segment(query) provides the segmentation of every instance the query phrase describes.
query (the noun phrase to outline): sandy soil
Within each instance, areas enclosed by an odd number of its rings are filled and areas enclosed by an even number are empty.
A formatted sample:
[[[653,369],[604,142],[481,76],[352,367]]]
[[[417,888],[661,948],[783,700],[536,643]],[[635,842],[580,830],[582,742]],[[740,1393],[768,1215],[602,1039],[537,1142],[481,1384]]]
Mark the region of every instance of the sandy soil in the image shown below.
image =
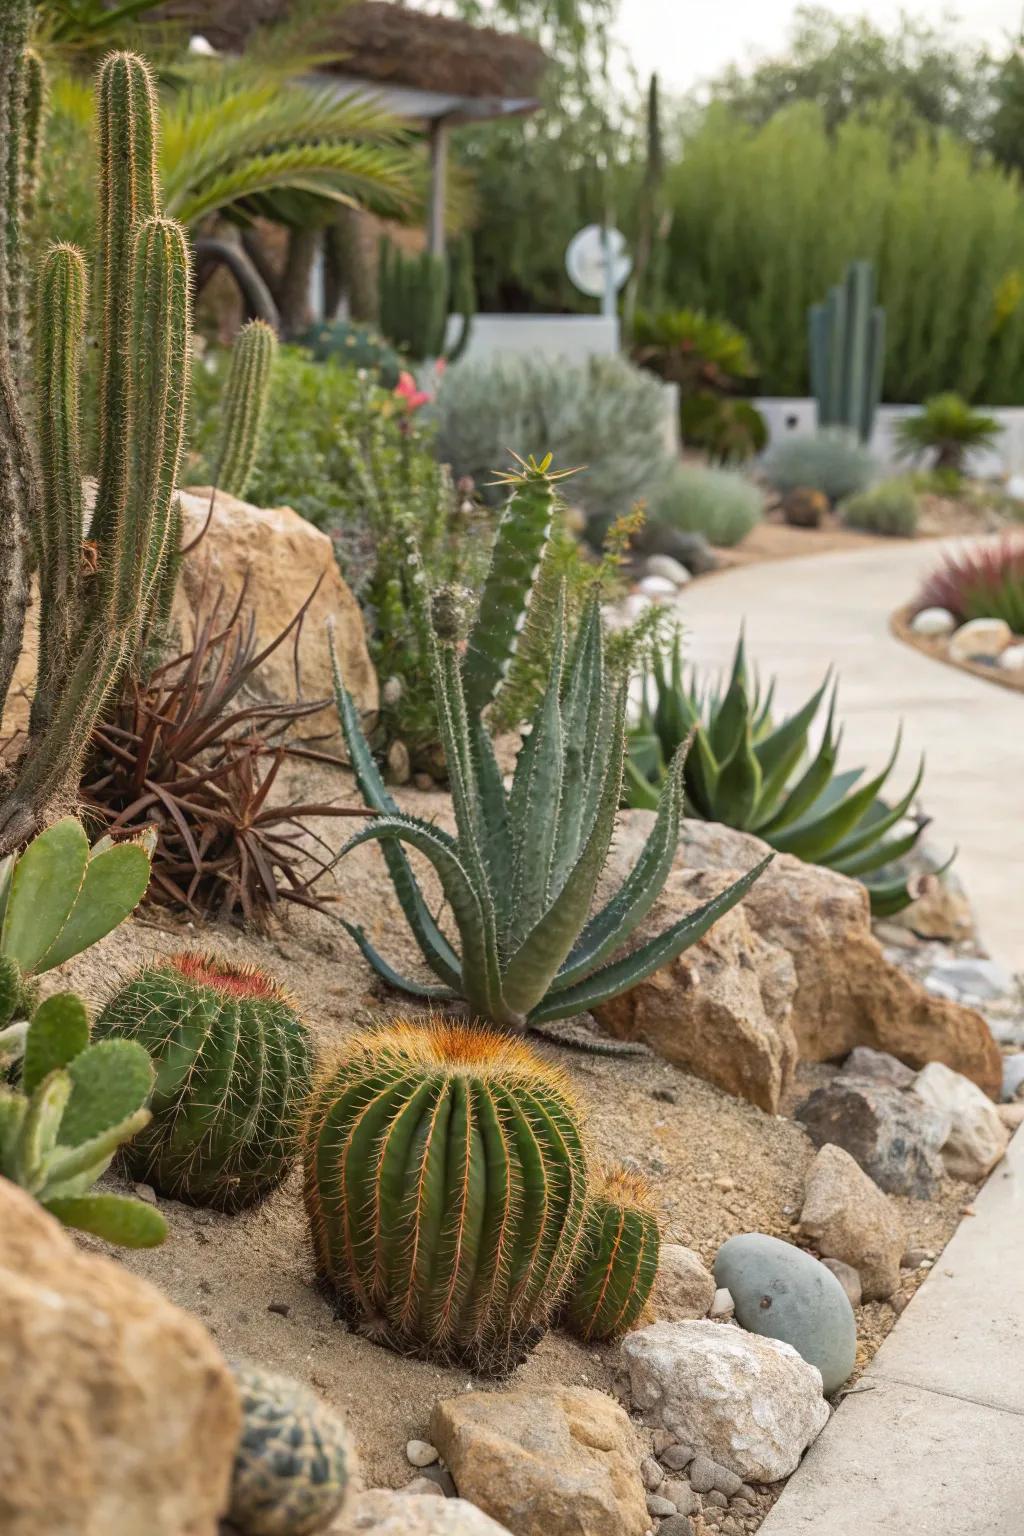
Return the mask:
[[[368,1484],[399,1486],[413,1475],[403,1456],[406,1439],[425,1436],[433,1401],[477,1384],[501,1391],[500,1382],[473,1383],[465,1370],[448,1370],[396,1356],[348,1331],[314,1277],[297,1171],[265,1204],[232,1218],[161,1199],[172,1233],[162,1249],[117,1257],[205,1321],[225,1351],[307,1379],[346,1414],[357,1438]],[[589,1116],[596,1148],[607,1157],[630,1158],[650,1177],[663,1209],[667,1237],[695,1248],[709,1265],[721,1241],[738,1231],[758,1230],[790,1238],[813,1148],[802,1129],[787,1116],[770,1116],[655,1058],[601,1057],[540,1044],[569,1071]],[[347,935],[329,917],[298,910],[277,935],[263,939],[228,929],[202,931],[152,912],[109,936],[103,943],[47,978],[48,991],[75,984],[96,1007],[143,961],[196,942],[266,966],[291,988],[322,1052],[395,1003],[382,995]],[[358,849],[339,869],[346,912],[358,912],[392,958],[410,967],[409,947],[376,849]],[[510,1380],[513,1385],[582,1384],[613,1390],[615,1350],[585,1346],[552,1332]],[[899,1201],[912,1247],[936,1253],[949,1238],[972,1189],[948,1182],[933,1202]],[[860,1357],[863,1364],[896,1320],[896,1308],[875,1303],[859,1310]],[[829,1074],[828,1067],[802,1068],[789,1107]],[[327,787],[345,801],[353,798],[349,776],[333,772]],[[429,815],[445,803],[440,796],[418,796],[420,814]],[[906,1273],[906,1298],[924,1275]],[[334,843],[340,838],[337,823],[325,830]]]

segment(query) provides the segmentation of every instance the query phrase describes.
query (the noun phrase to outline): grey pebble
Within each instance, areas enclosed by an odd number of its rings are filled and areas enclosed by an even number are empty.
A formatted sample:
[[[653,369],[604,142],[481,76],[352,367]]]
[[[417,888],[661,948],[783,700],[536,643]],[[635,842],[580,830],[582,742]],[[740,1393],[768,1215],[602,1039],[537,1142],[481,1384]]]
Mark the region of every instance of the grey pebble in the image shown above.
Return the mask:
[[[424,1479],[435,1482],[445,1497],[452,1498],[457,1497],[457,1490],[454,1480],[447,1468],[436,1463],[424,1469],[418,1482]]]
[[[719,1508],[724,1509],[728,1507],[728,1501],[725,1496],[716,1489],[712,1489],[706,1496],[709,1503]]]
[[[437,1480],[422,1475],[414,1479],[400,1490],[404,1495],[433,1497],[444,1499],[445,1495]]]
[[[698,1494],[709,1494],[716,1488],[717,1476],[720,1470],[715,1462],[705,1456],[699,1455],[694,1458],[688,1474],[690,1485]]]
[[[659,1458],[665,1466],[674,1471],[684,1471],[694,1459],[695,1453],[691,1448],[681,1443],[675,1443],[668,1446],[659,1454]]]
[[[661,1487],[661,1494],[675,1504],[678,1513],[685,1515],[700,1513],[700,1501],[698,1495],[686,1480],[666,1480]]]
[[[666,1449],[676,1443],[676,1438],[673,1432],[662,1428],[657,1428],[653,1431],[652,1438],[654,1454],[660,1457]]]
[[[669,1500],[657,1494],[648,1493],[646,1499],[646,1507],[649,1514],[656,1517],[665,1517],[676,1514],[676,1506]]]
[[[664,1479],[664,1473],[657,1460],[652,1456],[646,1456],[642,1461],[640,1467],[641,1475],[646,1488],[651,1492],[656,1491]]]
[[[730,1470],[718,1464],[714,1464],[716,1473],[714,1487],[729,1499],[735,1497],[743,1486],[741,1478]]]
[[[694,1536],[694,1528],[689,1518],[683,1514],[677,1514],[665,1520],[659,1528],[658,1536]]]

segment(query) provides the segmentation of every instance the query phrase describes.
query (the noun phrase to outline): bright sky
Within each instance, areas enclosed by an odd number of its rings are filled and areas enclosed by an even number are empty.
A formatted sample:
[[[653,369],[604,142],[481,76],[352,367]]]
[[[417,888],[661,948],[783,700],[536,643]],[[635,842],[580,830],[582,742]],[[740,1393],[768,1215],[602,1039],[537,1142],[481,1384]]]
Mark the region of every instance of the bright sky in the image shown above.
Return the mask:
[[[733,61],[743,62],[752,55],[782,51],[799,0],[620,0],[620,16],[615,32],[642,78],[657,70],[666,88],[680,90],[699,83]],[[999,46],[1008,32],[1015,35],[1021,23],[1022,0],[963,0],[952,12],[970,18],[954,25],[961,36]],[[902,10],[925,17],[937,26],[941,7],[923,5],[913,0],[823,0],[829,10],[850,17],[866,15],[884,27],[894,26]]]

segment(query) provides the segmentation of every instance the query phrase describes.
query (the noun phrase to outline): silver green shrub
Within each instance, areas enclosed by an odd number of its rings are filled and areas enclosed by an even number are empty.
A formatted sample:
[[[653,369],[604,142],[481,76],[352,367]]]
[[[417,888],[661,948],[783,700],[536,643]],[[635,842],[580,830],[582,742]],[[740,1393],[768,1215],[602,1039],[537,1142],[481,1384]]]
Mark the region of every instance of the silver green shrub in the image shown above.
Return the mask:
[[[819,490],[834,503],[867,489],[878,467],[869,449],[852,434],[841,428],[825,428],[814,433],[784,437],[771,446],[764,462],[764,472],[770,484],[782,494],[798,488],[809,488]]]
[[[660,523],[685,532],[701,533],[714,545],[727,548],[741,541],[761,519],[763,508],[762,493],[751,480],[739,472],[678,463],[670,465],[648,500],[647,517],[653,523]]]
[[[839,509],[846,526],[877,534],[909,538],[915,536],[918,519],[918,499],[911,483],[906,478],[892,478],[846,500]]]

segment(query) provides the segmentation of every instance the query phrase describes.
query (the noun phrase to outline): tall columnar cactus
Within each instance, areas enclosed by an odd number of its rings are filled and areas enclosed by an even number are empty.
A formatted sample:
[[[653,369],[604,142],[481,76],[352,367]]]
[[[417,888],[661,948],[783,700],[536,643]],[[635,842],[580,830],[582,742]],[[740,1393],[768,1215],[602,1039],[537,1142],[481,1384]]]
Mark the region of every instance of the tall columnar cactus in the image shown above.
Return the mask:
[[[107,1168],[118,1148],[144,1127],[150,1116],[145,1104],[153,1084],[153,1067],[143,1047],[128,1041],[90,1043],[86,1007],[76,995],[54,994],[36,1009],[24,1038],[20,1081],[17,1088],[0,1087],[0,1173],[26,1190],[65,1224],[132,1248],[158,1245],[167,1233],[164,1219],[155,1209],[138,1201],[116,1195],[90,1193],[93,1184]]]
[[[511,790],[507,790],[480,712],[492,694],[508,654],[506,640],[491,644],[490,623],[506,628],[502,584],[488,577],[477,619],[465,644],[457,626],[431,635],[431,661],[441,738],[450,779],[458,836],[402,813],[387,793],[361,730],[357,711],[336,670],[336,693],[340,719],[359,787],[375,817],[341,852],[370,841],[381,841],[400,903],[421,952],[443,986],[426,986],[399,976],[355,924],[344,924],[374,968],[392,984],[425,998],[462,997],[479,1018],[516,1031],[574,1014],[624,992],[683,952],[739,901],[766,865],[760,864],[726,890],[626,956],[614,959],[653,906],[673,866],[681,825],[683,751],[678,754],[645,848],[620,890],[591,917],[591,908],[610,849],[621,789],[625,746],[626,683],[611,684],[606,672],[600,608],[596,592],[586,607],[571,655],[567,655],[564,602],[555,617],[550,675],[516,764]],[[432,916],[402,846],[414,847],[432,863],[459,934],[458,952]],[[525,503],[551,482],[546,467],[527,464],[521,478]],[[453,605],[445,603],[443,618],[450,623]]]
[[[409,256],[390,241],[381,242],[379,262],[380,327],[386,338],[416,362],[444,356],[447,326],[450,304],[462,318],[460,333],[447,361],[456,361],[468,343],[475,304],[471,246],[463,242],[452,258],[425,251]]]
[[[850,263],[843,283],[831,289],[825,302],[812,306],[808,313],[811,386],[818,404],[818,427],[838,426],[847,428],[866,443],[871,437],[875,413],[881,397],[885,354],[885,310],[875,303],[875,273],[870,260]]]
[[[182,229],[159,214],[155,162],[156,100],[148,66],[131,54],[112,54],[102,66],[96,91],[100,147],[98,259],[103,320],[99,356],[99,485],[89,542],[83,546],[79,381],[87,308],[86,264],[73,246],[57,245],[43,256],[36,301],[36,410],[25,411],[16,388],[24,335],[25,244],[23,230],[32,199],[45,91],[39,63],[25,47],[32,0],[10,0],[0,17],[0,142],[4,151],[0,205],[0,592],[0,706],[8,693],[24,630],[30,555],[38,567],[41,643],[26,749],[0,806],[0,853],[18,846],[56,806],[74,798],[82,755],[104,702],[123,669],[136,658],[154,608],[164,601],[179,528],[174,491],[185,427],[190,293],[189,249]],[[26,420],[39,421],[39,446],[32,444]]]
[[[579,1264],[574,1272],[563,1315],[565,1325],[586,1342],[616,1338],[634,1326],[642,1314],[656,1278],[660,1251],[660,1228],[646,1181],[620,1168],[604,1175],[588,1196]]]
[[[220,452],[216,475],[217,488],[235,497],[243,496],[254,469],[269,395],[272,369],[277,347],[277,338],[272,328],[261,320],[253,320],[242,329],[234,344],[230,371],[222,401],[223,426]]]
[[[305,1132],[305,1195],[318,1267],[361,1328],[395,1348],[498,1373],[511,1367],[542,1332],[573,1270],[581,1228],[587,1167],[580,1123],[564,1078],[520,1041],[439,1019],[425,1024],[402,1023],[357,1037],[324,1075],[313,1096]]]
[[[298,1127],[312,1081],[309,1034],[284,991],[264,972],[204,954],[184,952],[143,970],[112,999],[96,1022],[98,1037],[132,1039],[147,1049],[156,1064],[157,1076],[151,1103],[153,1119],[124,1155],[132,1174],[174,1198],[232,1211],[265,1196],[282,1178],[298,1148]]]

